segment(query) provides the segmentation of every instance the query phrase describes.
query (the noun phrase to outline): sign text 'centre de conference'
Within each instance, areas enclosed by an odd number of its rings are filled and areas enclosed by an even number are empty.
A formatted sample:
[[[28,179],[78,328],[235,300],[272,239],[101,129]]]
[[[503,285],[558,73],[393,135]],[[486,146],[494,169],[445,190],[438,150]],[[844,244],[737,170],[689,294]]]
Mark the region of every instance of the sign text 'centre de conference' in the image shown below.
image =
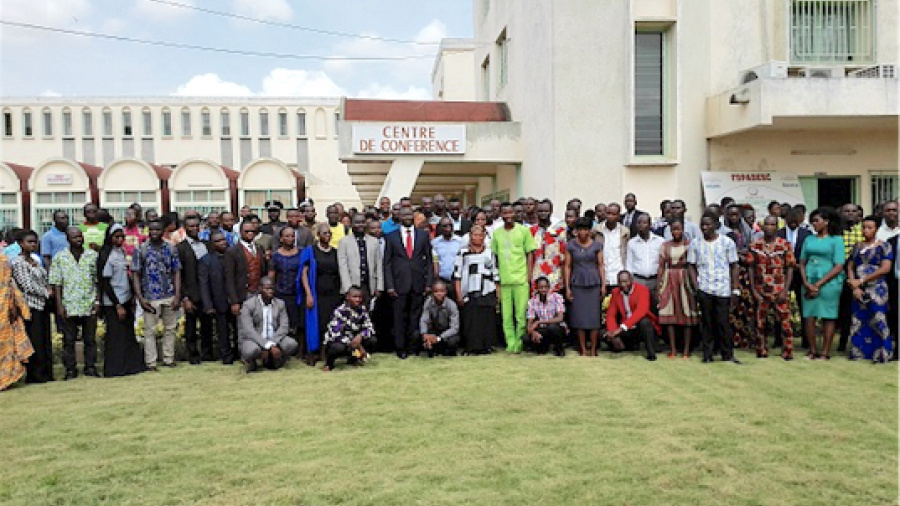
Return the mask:
[[[352,132],[353,151],[357,154],[428,155],[455,154],[464,154],[466,150],[466,129],[464,125],[428,125],[401,123],[393,124],[378,124],[354,125]]]

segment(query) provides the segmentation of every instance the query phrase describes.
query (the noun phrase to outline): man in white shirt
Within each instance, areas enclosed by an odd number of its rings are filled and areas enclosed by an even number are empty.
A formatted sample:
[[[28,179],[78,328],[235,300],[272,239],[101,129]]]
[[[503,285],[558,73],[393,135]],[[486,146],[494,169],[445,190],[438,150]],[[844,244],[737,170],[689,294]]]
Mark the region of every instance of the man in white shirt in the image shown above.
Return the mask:
[[[611,293],[611,289],[616,286],[619,272],[625,269],[628,242],[630,235],[628,229],[620,224],[620,206],[616,203],[610,203],[606,208],[605,222],[601,226],[600,233],[603,239],[603,249],[604,265],[607,283],[607,293]]]
[[[299,347],[298,341],[288,336],[290,325],[286,308],[283,301],[275,297],[274,283],[270,277],[264,277],[259,280],[260,290],[259,295],[247,299],[242,305],[239,320],[239,336],[238,341],[241,357],[246,365],[246,373],[255,372],[258,368],[258,360],[261,360],[264,366],[270,369],[277,369],[284,365],[288,357],[296,354]]]
[[[660,253],[664,240],[650,231],[650,217],[646,213],[638,215],[636,225],[637,235],[629,240],[627,250],[626,270],[632,273],[634,281],[647,287],[651,291],[651,296],[655,298],[657,287],[657,279]]]
[[[882,208],[883,221],[876,234],[877,239],[887,242],[890,238],[900,234],[900,224],[898,224],[898,203],[895,199],[884,204]]]

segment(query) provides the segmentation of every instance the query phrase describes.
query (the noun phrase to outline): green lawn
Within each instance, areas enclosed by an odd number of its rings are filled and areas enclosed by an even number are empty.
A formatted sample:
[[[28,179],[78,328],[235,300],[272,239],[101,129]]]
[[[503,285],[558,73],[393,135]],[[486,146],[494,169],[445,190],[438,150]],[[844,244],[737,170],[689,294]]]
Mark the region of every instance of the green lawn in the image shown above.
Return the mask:
[[[367,367],[326,374],[294,362],[282,371],[245,375],[241,367],[206,364],[110,380],[79,377],[76,381],[17,387],[0,394],[0,450],[3,462],[0,505],[337,504],[411,505],[472,504],[497,505],[873,505],[898,504],[898,368],[836,359],[826,362],[759,360],[740,352],[745,365],[662,359],[652,364],[635,355],[582,359],[570,353],[567,358],[498,355],[434,360],[377,355]]]

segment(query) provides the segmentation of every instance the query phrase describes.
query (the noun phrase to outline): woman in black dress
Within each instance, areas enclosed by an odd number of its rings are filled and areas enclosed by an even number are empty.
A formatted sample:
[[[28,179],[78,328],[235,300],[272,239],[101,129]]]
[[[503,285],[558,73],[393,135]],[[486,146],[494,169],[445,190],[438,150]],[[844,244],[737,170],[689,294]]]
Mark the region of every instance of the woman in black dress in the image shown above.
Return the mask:
[[[107,231],[104,243],[101,249],[97,264],[99,285],[102,296],[102,316],[106,326],[106,334],[104,340],[104,377],[115,377],[139,373],[145,370],[143,353],[136,339],[134,329],[134,301],[129,274],[128,263],[123,245],[125,236],[123,226],[114,223]]]
[[[316,226],[316,243],[305,250],[304,256],[301,260],[302,269],[301,278],[307,312],[306,328],[308,340],[310,332],[315,332],[318,343],[308,343],[308,351],[319,350],[320,359],[325,361],[323,342],[325,332],[334,311],[340,304],[342,299],[340,292],[340,276],[336,249],[330,245],[331,231],[327,223],[322,223]],[[307,356],[307,365],[315,366],[316,360],[315,353],[309,352]],[[311,322],[309,316],[310,311],[314,312],[316,322]],[[315,271],[310,272],[311,268]]]

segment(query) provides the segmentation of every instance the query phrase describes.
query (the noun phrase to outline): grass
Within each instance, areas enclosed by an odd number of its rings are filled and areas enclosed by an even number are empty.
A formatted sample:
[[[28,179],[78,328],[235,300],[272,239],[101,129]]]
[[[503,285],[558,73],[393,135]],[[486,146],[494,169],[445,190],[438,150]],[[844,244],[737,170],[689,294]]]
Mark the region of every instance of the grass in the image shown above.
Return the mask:
[[[898,471],[898,373],[896,363],[883,367],[837,359],[826,362],[760,360],[739,353],[746,365],[661,359],[652,364],[635,355],[589,359],[570,355],[566,358],[494,355],[487,357],[403,361],[380,354],[365,368],[323,373],[293,362],[285,370],[244,375],[241,368],[209,363],[110,380],[79,377],[76,381],[19,387],[0,394],[0,455],[4,463],[0,505],[319,505],[581,504],[586,505],[897,505]]]

